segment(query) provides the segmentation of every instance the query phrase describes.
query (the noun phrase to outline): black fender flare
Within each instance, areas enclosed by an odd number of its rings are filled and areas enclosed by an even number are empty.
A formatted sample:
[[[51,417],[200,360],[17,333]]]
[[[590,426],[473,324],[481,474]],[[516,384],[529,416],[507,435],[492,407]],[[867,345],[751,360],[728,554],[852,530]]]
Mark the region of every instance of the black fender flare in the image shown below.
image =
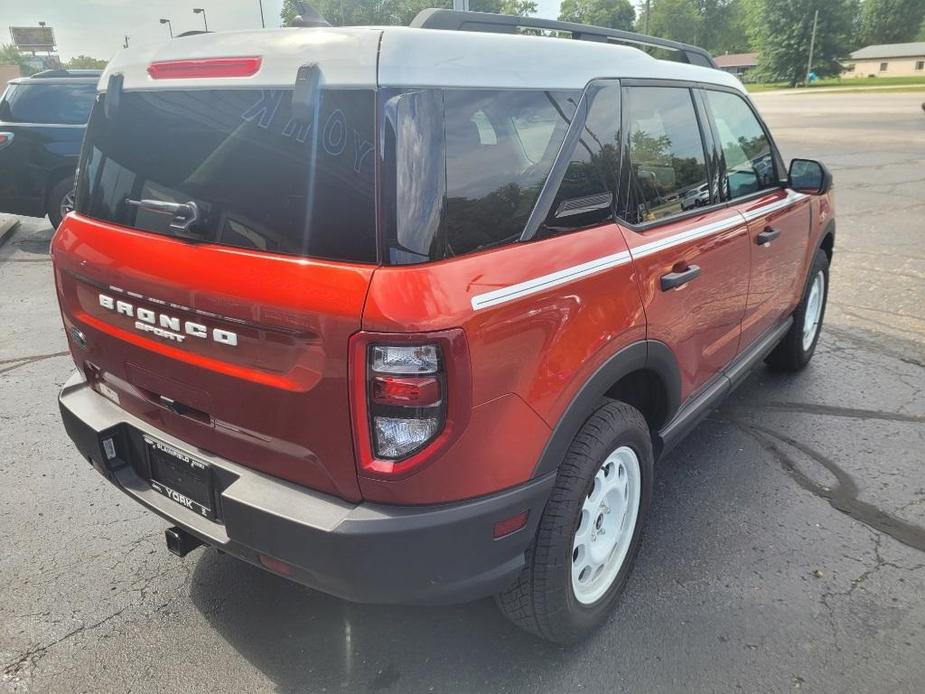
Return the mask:
[[[620,349],[595,371],[589,379],[583,384],[557,422],[533,472],[533,478],[555,471],[564,457],[569,446],[580,429],[604,398],[608,390],[625,376],[635,371],[646,370],[654,372],[664,383],[667,399],[667,421],[671,420],[680,405],[681,379],[678,364],[669,347],[661,342],[653,340],[641,340]]]
[[[834,253],[834,244],[836,236],[836,220],[833,218],[828,221],[819,238],[819,242],[816,249],[822,248],[827,238],[832,237],[832,243],[833,255]]]

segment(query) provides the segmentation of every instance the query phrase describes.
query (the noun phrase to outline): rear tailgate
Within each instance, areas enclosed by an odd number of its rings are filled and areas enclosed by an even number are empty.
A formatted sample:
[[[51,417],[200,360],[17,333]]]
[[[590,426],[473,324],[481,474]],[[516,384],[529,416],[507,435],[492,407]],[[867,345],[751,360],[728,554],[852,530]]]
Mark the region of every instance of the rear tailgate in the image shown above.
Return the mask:
[[[185,441],[252,468],[352,500],[359,499],[347,399],[347,348],[349,335],[357,331],[372,267],[283,257],[213,246],[192,246],[176,240],[132,231],[71,215],[56,235],[53,248],[57,284],[66,328],[76,327],[85,334],[86,347],[71,344],[78,364],[90,378],[103,382],[101,390],[134,415]],[[155,314],[155,325],[184,338],[182,342],[139,329],[139,308]],[[235,334],[237,345],[215,341],[215,329],[227,341]],[[187,323],[205,327],[205,339],[197,326],[188,334]]]
[[[114,70],[121,76],[122,90],[100,96],[88,125],[77,184],[76,211],[62,223],[52,247],[63,317],[77,362],[100,392],[145,421],[187,442],[254,469],[350,500],[359,500],[348,404],[347,354],[349,335],[359,330],[365,296],[376,262],[374,167],[375,116],[374,93],[378,32],[309,30],[206,35],[179,39],[158,49],[140,49],[114,58],[100,82],[105,87]],[[151,63],[194,65],[197,76],[235,55],[260,58],[246,77],[208,76],[153,79],[146,70]],[[322,88],[310,95],[310,110],[296,110],[293,86],[299,66],[308,62],[320,69]],[[71,328],[82,331],[86,344],[80,345]]]

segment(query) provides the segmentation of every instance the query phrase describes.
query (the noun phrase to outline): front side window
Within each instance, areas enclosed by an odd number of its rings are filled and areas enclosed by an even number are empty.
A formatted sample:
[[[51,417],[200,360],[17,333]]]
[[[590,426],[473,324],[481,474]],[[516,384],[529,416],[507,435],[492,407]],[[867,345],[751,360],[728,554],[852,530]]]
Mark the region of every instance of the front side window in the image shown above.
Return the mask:
[[[675,87],[630,87],[628,107],[628,197],[622,215],[630,224],[646,224],[711,203],[705,161],[705,151],[690,89]]]
[[[0,104],[0,121],[41,124],[83,125],[87,123],[96,93],[96,85],[92,83],[72,84],[46,84],[22,83],[9,85]]]
[[[292,90],[155,90],[123,93],[117,109],[107,117],[104,95],[93,112],[86,135],[78,183],[76,211],[89,217],[145,231],[254,250],[347,261],[373,262],[377,260],[374,185],[374,93],[370,90],[322,90],[310,119],[297,119],[292,115]],[[196,205],[197,218],[188,229],[177,230],[175,215],[165,211],[164,204]]]
[[[706,97],[713,119],[725,162],[725,174],[724,178],[725,198],[734,199],[769,188],[776,187],[778,183],[771,146],[766,134],[754,113],[743,98],[733,93],[707,90]]]

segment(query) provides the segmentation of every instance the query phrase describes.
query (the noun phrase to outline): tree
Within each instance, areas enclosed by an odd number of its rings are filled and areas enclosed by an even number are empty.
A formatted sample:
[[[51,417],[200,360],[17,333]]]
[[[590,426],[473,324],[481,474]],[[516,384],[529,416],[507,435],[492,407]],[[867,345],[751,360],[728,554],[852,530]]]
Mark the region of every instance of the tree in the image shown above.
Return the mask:
[[[769,81],[785,81],[794,86],[805,78],[815,9],[820,11],[811,70],[821,75],[839,74],[841,67],[837,60],[850,50],[855,17],[859,14],[858,0],[753,0],[749,22],[752,38],[759,54],[758,75]]]
[[[26,76],[33,74],[38,70],[28,64],[26,56],[21,53],[14,44],[3,44],[0,48],[0,64],[17,65],[21,75]]]
[[[316,0],[310,4],[331,24],[337,26],[372,25],[407,25],[420,10],[431,7],[452,8],[452,0],[371,0]],[[525,16],[536,12],[536,2],[532,0],[470,0],[470,10],[521,16]],[[284,23],[291,21],[299,12],[296,0],[284,0],[280,15]]]
[[[698,45],[715,54],[734,52],[744,52],[750,49],[751,43],[746,28],[747,15],[745,9],[746,0],[651,0],[649,30],[652,35]],[[637,31],[645,31],[645,7],[639,13],[636,25]]]
[[[747,52],[751,46],[747,31],[746,19],[745,0],[699,0],[698,4],[701,21],[701,28],[697,44],[714,54]]]
[[[700,37],[703,23],[699,8],[695,0],[654,0],[651,4],[649,24],[649,33],[654,36],[693,44],[697,44]],[[644,28],[644,11],[640,16],[640,29]]]
[[[587,24],[624,30],[632,30],[636,14],[632,4],[627,0],[561,0],[559,20]]]
[[[81,55],[74,57],[65,64],[65,67],[71,69],[104,69],[108,61],[84,55]]]
[[[861,7],[858,45],[863,46],[874,44],[898,43],[914,41],[925,18],[925,0],[864,0]]]

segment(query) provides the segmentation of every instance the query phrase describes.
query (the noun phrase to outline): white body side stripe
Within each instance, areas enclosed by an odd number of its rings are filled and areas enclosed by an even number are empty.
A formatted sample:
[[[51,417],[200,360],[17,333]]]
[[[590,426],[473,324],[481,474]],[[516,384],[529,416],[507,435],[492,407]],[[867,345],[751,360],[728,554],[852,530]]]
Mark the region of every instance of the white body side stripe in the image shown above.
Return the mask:
[[[473,310],[478,310],[503,303],[532,294],[582,278],[595,274],[603,270],[612,268],[629,263],[631,259],[629,252],[624,251],[604,257],[513,285],[472,297],[471,303]]]
[[[788,190],[788,195],[785,199],[773,202],[751,211],[744,215],[735,215],[725,219],[690,229],[684,232],[637,247],[632,252],[624,251],[574,266],[516,284],[474,296],[470,299],[472,307],[475,311],[504,303],[574,281],[608,269],[629,263],[634,258],[640,258],[697,239],[720,233],[744,224],[746,219],[750,220],[786,207],[807,195]]]

